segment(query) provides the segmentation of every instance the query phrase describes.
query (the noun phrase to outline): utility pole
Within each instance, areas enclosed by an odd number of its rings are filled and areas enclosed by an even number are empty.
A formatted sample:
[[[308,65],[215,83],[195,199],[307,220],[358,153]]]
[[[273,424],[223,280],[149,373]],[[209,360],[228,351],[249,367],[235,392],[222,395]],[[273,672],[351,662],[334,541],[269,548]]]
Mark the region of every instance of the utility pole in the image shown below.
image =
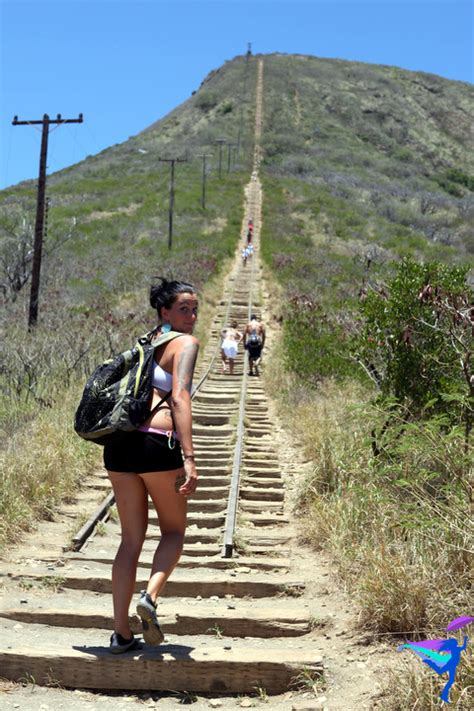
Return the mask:
[[[47,195],[45,198],[45,210],[44,221],[43,234],[43,238],[46,239],[48,232],[48,219],[49,215],[50,199]]]
[[[169,226],[168,243],[168,247],[171,251],[172,246],[173,226],[174,196],[174,183],[175,167],[175,163],[183,162],[187,162],[187,158],[179,158],[167,159],[159,158],[159,162],[170,163],[170,189],[169,212]]]
[[[198,157],[202,158],[203,162],[202,173],[202,201],[201,199],[202,208],[205,209],[206,189],[206,159],[212,157],[209,155],[203,154],[198,156]]]
[[[219,157],[218,172],[218,176],[220,180],[221,178],[222,158],[222,150],[223,144],[227,143],[225,138],[218,138],[220,139],[216,139],[216,142],[219,146]]]
[[[59,113],[55,119],[50,119],[48,114],[44,114],[43,120],[19,121],[17,115],[13,118],[12,125],[42,125],[42,135],[40,155],[36,217],[34,241],[34,248],[28,324],[29,330],[37,323],[41,265],[45,212],[45,200],[47,155],[49,128],[50,124],[75,123],[83,123],[83,114],[79,114],[78,119],[63,119]]]

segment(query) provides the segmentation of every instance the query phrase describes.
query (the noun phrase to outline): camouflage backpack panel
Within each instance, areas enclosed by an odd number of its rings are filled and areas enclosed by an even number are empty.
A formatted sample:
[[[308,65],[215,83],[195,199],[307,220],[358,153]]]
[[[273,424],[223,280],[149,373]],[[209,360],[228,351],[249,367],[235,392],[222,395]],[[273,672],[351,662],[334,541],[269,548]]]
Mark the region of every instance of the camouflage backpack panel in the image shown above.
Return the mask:
[[[155,348],[183,334],[170,332],[153,341],[151,333],[138,340],[134,347],[104,362],[96,368],[88,380],[84,389],[81,401],[75,415],[74,427],[77,434],[83,438],[103,445],[111,439],[111,434],[133,431],[145,421],[150,413],[150,401],[152,389],[152,376]]]

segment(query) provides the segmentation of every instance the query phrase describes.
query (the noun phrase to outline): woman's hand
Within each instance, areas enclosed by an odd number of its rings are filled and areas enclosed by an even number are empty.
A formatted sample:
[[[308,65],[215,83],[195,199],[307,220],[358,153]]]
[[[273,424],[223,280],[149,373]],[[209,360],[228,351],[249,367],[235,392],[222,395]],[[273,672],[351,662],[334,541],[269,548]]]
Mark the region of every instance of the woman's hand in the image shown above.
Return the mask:
[[[196,466],[194,459],[186,458],[184,462],[185,482],[179,487],[178,492],[184,496],[187,497],[193,494],[196,490],[197,486],[197,482],[198,476]]]

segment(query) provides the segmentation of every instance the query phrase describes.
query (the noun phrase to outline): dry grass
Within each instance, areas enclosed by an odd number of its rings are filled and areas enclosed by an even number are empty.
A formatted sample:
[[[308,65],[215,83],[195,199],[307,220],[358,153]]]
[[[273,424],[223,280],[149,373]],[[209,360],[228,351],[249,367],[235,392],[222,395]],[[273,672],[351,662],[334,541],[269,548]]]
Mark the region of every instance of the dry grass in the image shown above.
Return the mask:
[[[285,370],[277,347],[270,369],[265,372],[266,382],[286,413],[285,422],[294,424],[294,440],[302,446],[305,458],[311,461],[310,470],[297,491],[296,506],[301,522],[302,539],[307,543],[330,554],[339,580],[351,593],[358,606],[359,625],[374,635],[394,635],[393,644],[397,645],[400,638],[445,637],[444,630],[450,619],[469,612],[472,586],[472,524],[469,520],[469,463],[462,451],[462,436],[447,436],[434,424],[416,426],[391,443],[392,455],[374,460],[370,445],[370,432],[376,415],[368,403],[369,393],[358,384],[348,381],[342,386],[328,380],[315,391],[306,391]],[[392,711],[435,708],[438,687],[433,674],[419,663],[410,674],[399,676],[389,689],[389,699],[383,707]],[[472,663],[465,659],[452,696],[462,704],[453,708],[467,709],[474,705]]]
[[[28,427],[18,432],[9,442],[0,455],[0,468],[2,472],[0,495],[0,548],[17,538],[20,533],[32,527],[37,518],[54,518],[58,503],[69,497],[73,491],[78,489],[85,478],[100,462],[101,450],[86,443],[75,434],[72,427],[73,414],[80,396],[79,388],[71,388],[54,408],[43,410]]]
[[[402,669],[388,672],[388,682],[378,707],[388,711],[425,711],[438,709],[445,704],[439,700],[439,695],[447,680],[447,675],[439,676],[423,666],[420,660],[408,655],[403,661]],[[450,708],[460,711],[470,711],[473,707],[474,693],[474,660],[471,652],[470,657],[466,652],[462,657],[457,669],[456,680],[450,691]]]

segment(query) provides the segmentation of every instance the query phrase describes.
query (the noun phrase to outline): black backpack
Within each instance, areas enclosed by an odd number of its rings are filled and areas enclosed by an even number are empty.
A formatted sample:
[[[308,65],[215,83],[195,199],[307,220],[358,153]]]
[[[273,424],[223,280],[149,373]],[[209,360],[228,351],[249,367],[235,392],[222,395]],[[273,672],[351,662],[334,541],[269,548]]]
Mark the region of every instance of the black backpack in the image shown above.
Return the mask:
[[[249,335],[247,342],[249,345],[253,346],[260,345],[262,341],[260,334],[258,334],[256,329],[253,329]]]
[[[77,434],[84,439],[103,445],[111,442],[118,438],[122,432],[129,432],[138,428],[171,394],[171,390],[151,411],[149,406],[152,390],[152,375],[155,349],[167,342],[184,334],[178,332],[170,331],[153,340],[155,332],[153,331],[138,339],[132,348],[104,362],[96,368],[89,378],[85,386],[80,403],[75,413],[74,428]]]

